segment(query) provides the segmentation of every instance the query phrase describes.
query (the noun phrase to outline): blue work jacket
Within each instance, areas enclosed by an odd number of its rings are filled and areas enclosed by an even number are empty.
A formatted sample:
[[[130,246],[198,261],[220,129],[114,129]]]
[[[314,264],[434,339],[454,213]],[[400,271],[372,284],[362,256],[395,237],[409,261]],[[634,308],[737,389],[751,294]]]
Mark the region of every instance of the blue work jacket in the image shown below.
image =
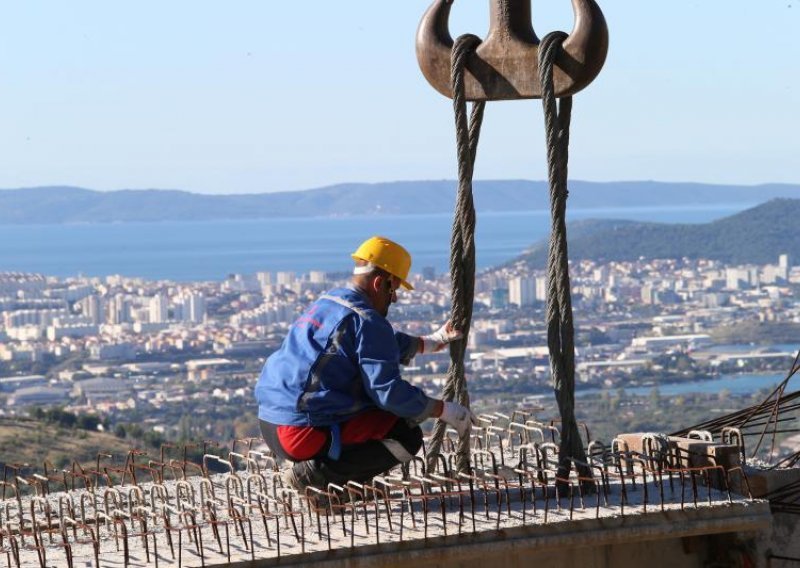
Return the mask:
[[[402,417],[421,422],[432,414],[435,402],[421,390],[401,378],[400,364],[409,362],[418,350],[418,338],[394,330],[387,320],[373,308],[363,293],[351,288],[340,288],[329,291],[312,304],[293,324],[281,347],[267,359],[255,388],[255,397],[259,403],[259,419],[278,425],[328,426],[340,423],[367,409],[380,408]]]

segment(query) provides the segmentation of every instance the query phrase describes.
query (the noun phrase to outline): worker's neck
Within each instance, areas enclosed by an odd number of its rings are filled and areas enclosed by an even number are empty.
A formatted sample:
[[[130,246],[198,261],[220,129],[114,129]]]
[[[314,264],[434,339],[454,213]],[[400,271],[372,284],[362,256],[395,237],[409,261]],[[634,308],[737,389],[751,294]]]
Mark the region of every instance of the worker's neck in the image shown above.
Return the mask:
[[[372,303],[371,296],[367,287],[362,282],[355,278],[352,278],[349,287],[357,292],[366,298]]]
[[[351,279],[350,287],[357,292],[363,296],[368,302],[372,308],[376,308],[376,301],[375,294],[373,290],[369,288],[368,283],[366,283],[361,279],[355,278]]]

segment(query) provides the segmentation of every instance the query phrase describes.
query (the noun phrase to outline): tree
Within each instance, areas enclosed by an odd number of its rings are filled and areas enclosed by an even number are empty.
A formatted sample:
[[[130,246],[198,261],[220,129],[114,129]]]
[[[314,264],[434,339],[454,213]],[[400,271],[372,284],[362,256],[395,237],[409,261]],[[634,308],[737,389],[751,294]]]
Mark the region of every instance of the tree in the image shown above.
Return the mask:
[[[192,434],[193,432],[192,416],[187,413],[183,413],[178,423],[178,439],[182,441],[191,440],[193,436]]]
[[[233,420],[233,434],[234,438],[240,439],[257,436],[259,431],[258,422],[255,416],[252,412],[247,412]]]
[[[145,433],[142,438],[144,443],[148,446],[152,448],[159,448],[165,441],[164,437],[159,433],[152,430]]]
[[[100,419],[95,415],[86,414],[80,415],[77,419],[77,427],[85,430],[96,431],[100,423]]]
[[[598,403],[598,411],[602,414],[606,414],[610,412],[611,408],[610,396],[607,390],[603,390],[600,395]]]
[[[654,387],[650,392],[649,397],[649,402],[651,410],[656,410],[660,408],[661,402],[660,392],[658,387]]]
[[[135,439],[142,439],[143,435],[144,435],[144,431],[140,425],[136,424],[129,424],[127,427],[128,436]]]

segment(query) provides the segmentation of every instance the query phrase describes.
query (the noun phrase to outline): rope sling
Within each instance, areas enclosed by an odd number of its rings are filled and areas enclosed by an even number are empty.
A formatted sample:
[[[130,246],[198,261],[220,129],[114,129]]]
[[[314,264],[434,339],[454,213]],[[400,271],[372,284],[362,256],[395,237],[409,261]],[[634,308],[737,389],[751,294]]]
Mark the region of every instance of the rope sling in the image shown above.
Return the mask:
[[[470,406],[465,376],[464,359],[472,319],[475,273],[475,244],[474,240],[476,221],[472,189],[474,165],[485,106],[485,102],[473,102],[471,115],[468,121],[466,100],[464,92],[464,76],[466,56],[481,43],[480,37],[470,34],[465,34],[456,39],[453,47],[451,65],[451,80],[453,87],[453,104],[455,115],[458,162],[458,187],[451,238],[450,275],[451,281],[451,322],[454,328],[464,333],[461,340],[450,344],[450,362],[443,394],[444,400],[451,401],[455,399],[459,404]],[[437,453],[439,454],[446,427],[443,421],[437,419],[428,453],[428,469],[435,469]],[[459,439],[457,451],[457,466],[459,471],[469,471],[469,434]]]
[[[547,267],[546,323],[551,373],[562,424],[557,478],[566,480],[574,464],[580,478],[591,479],[574,412],[575,359],[574,354],[574,328],[572,312],[566,227],[566,210],[569,131],[572,102],[571,96],[556,100],[553,79],[554,62],[567,33],[553,32],[541,40],[538,53],[546,134],[551,218],[551,229]],[[464,34],[454,42],[451,58],[451,80],[455,117],[458,163],[458,188],[451,240],[450,274],[452,288],[451,299],[451,321],[455,329],[462,331],[463,339],[450,346],[450,362],[443,394],[443,399],[469,406],[464,361],[473,311],[475,273],[475,237],[476,217],[473,199],[473,172],[485,105],[483,101],[474,102],[468,120],[464,83],[466,58],[482,42],[476,35]],[[434,469],[446,428],[442,420],[437,420],[428,450],[428,469]],[[457,466],[460,471],[469,471],[470,439],[468,434],[458,440]]]

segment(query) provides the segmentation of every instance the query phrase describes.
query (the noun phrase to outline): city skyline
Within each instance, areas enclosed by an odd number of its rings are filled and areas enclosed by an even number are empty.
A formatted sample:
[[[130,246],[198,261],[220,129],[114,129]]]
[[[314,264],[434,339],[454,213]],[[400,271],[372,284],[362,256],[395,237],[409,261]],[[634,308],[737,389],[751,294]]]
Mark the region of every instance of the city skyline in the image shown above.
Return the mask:
[[[254,369],[264,350],[272,350],[301,309],[323,290],[345,284],[346,275],[323,272],[263,272],[231,275],[222,282],[179,283],[119,276],[58,278],[33,274],[0,272],[0,369],[16,371],[0,384],[15,391],[18,409],[34,400],[63,401],[63,388],[89,376],[117,376],[111,368],[123,373],[187,374],[186,381],[208,380],[216,371]],[[700,365],[711,366],[697,376],[710,378],[716,368],[739,374],[755,365],[763,369],[787,356],[787,342],[800,317],[794,291],[800,282],[800,269],[785,252],[766,265],[735,265],[707,259],[675,259],[599,262],[584,260],[573,263],[572,289],[578,322],[577,334],[583,338],[577,364],[583,386],[637,385],[642,376],[650,377],[650,364],[666,353],[684,350]],[[547,299],[546,273],[519,262],[479,274],[475,289],[475,318],[468,345],[472,352],[470,367],[485,379],[518,380],[530,372],[538,389],[548,385],[543,313]],[[448,278],[426,271],[411,276],[416,291],[401,295],[391,311],[392,324],[419,334],[446,315],[450,300]],[[434,381],[446,368],[447,356],[424,355],[410,373],[421,381]],[[80,363],[81,368],[58,372],[60,386],[46,387],[44,373],[68,360]],[[107,377],[114,405],[129,406],[129,391]],[[751,346],[755,337],[773,346],[765,350]],[[746,349],[726,344],[725,337],[736,338]],[[667,382],[674,377],[666,370],[662,378]]]
[[[428,87],[417,68],[413,43],[415,28],[429,0],[390,4],[351,2],[347,6],[316,3],[300,15],[295,5],[246,2],[224,8],[210,2],[138,3],[135,8],[91,2],[67,5],[44,1],[13,5],[6,11],[4,41],[15,49],[0,50],[5,79],[0,142],[0,188],[73,184],[103,190],[137,187],[177,188],[204,193],[245,193],[295,190],[337,183],[456,177],[451,103]],[[607,0],[600,3],[610,27],[610,49],[606,66],[596,81],[576,97],[572,139],[571,177],[597,181],[644,179],[750,184],[799,181],[792,165],[800,84],[793,57],[800,47],[796,9],[791,2],[674,3],[658,5]],[[541,179],[545,174],[540,104],[531,101],[489,105],[475,177]],[[533,3],[534,27],[541,37],[551,29],[572,29],[570,2]],[[485,34],[488,4],[458,2],[453,9],[453,33]],[[758,99],[772,104],[753,103],[754,80]],[[741,41],[743,31],[751,32],[752,40]]]

